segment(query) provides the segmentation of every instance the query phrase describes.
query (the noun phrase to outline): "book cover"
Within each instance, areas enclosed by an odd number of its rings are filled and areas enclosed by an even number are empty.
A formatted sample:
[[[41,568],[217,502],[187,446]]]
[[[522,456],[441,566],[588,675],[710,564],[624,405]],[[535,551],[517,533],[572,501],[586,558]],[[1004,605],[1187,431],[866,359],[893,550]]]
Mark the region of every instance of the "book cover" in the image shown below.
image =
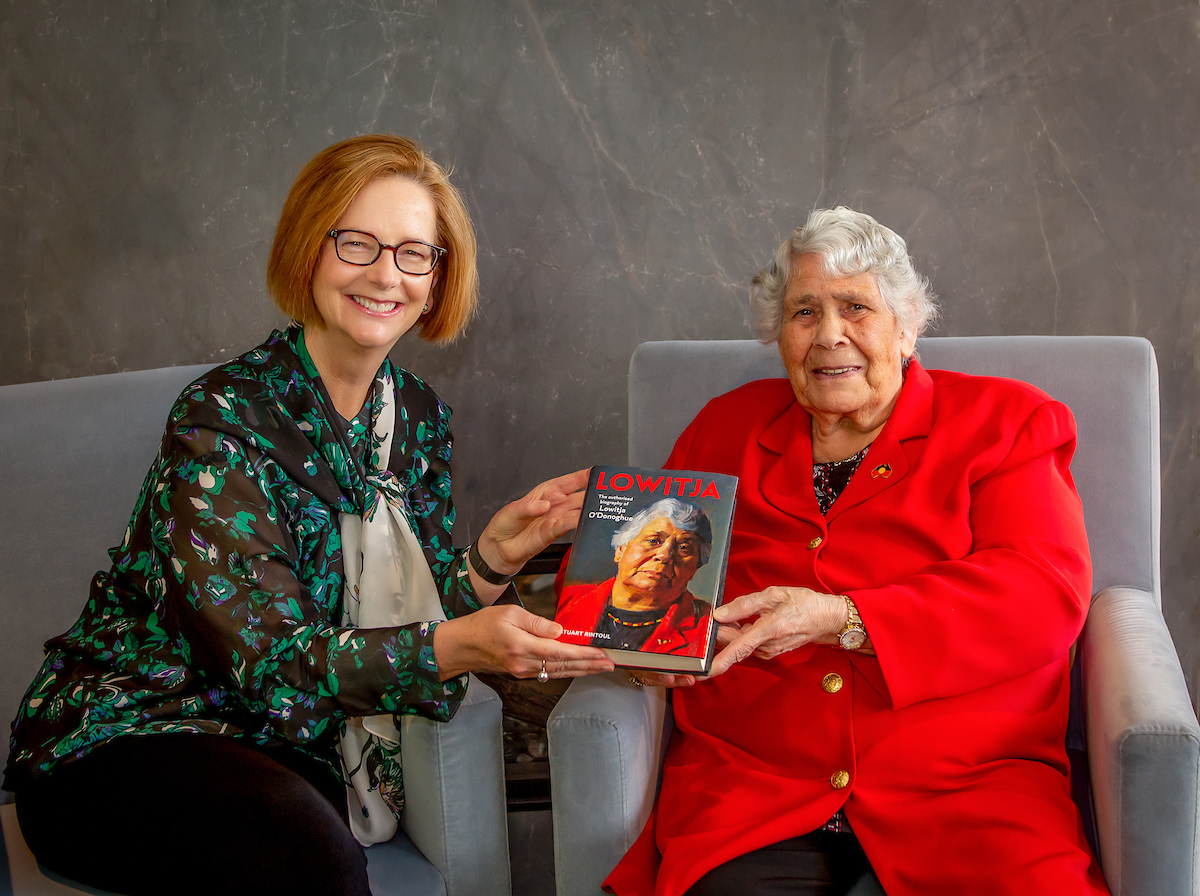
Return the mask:
[[[735,476],[703,472],[595,465],[591,474],[572,551],[556,585],[558,596],[555,618],[565,629],[559,641],[602,647],[616,665],[657,671],[707,674],[716,647],[716,624],[711,615],[722,599],[737,481]]]

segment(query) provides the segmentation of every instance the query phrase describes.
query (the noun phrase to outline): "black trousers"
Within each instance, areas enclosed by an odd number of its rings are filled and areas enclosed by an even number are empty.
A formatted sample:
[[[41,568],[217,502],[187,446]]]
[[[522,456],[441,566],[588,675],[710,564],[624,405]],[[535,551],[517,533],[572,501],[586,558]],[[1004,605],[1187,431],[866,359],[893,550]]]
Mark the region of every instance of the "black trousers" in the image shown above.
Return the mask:
[[[348,829],[344,786],[328,769],[293,749],[259,750],[224,737],[192,734],[157,734],[121,737],[37,779],[17,785],[16,812],[27,843],[41,865],[78,882],[132,896],[211,893],[295,896],[369,896],[365,853]]]
[[[844,896],[864,874],[873,873],[870,864],[853,833],[815,832],[780,842],[736,858],[710,871],[688,890],[687,896],[835,896]]]

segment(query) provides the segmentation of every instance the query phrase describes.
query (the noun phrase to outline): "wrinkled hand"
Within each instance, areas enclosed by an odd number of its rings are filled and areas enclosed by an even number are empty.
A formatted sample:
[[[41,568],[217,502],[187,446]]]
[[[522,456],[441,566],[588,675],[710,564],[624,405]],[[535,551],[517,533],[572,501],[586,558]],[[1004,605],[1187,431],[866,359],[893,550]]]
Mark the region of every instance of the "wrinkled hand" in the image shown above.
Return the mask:
[[[541,483],[522,498],[503,507],[491,520],[479,538],[479,550],[484,560],[493,571],[506,575],[514,574],[531,558],[559,537],[576,528],[590,471],[585,469]]]
[[[675,688],[692,686],[697,680],[695,676],[688,674],[657,673],[645,670],[628,670],[631,683],[640,682],[640,686],[653,687]]]
[[[533,678],[541,672],[543,660],[550,678],[571,678],[594,673],[612,671],[615,666],[600,649],[562,643],[555,639],[563,632],[560,625],[513,605],[503,605],[483,608],[466,616],[442,622],[434,629],[434,651],[442,681],[469,671],[508,673],[518,678]]]
[[[805,587],[770,586],[762,591],[744,595],[717,608],[713,615],[719,624],[718,642],[724,646],[714,659],[709,677],[715,677],[752,655],[766,660],[810,643],[837,644],[837,634],[845,627],[848,615],[844,597],[821,593]],[[742,622],[756,615],[752,621]]]

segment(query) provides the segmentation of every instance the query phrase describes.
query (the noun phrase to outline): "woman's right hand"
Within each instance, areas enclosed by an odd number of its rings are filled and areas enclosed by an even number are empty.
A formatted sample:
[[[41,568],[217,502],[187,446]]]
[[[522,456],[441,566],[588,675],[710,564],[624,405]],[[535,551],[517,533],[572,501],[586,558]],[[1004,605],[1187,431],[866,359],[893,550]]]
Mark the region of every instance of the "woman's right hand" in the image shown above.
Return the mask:
[[[442,681],[467,672],[483,671],[510,674],[518,678],[535,678],[544,668],[551,678],[569,678],[614,670],[614,665],[599,648],[567,644],[555,640],[562,632],[562,626],[517,606],[503,605],[485,607],[471,614],[442,622],[434,629],[434,651]]]
[[[675,688],[690,687],[696,683],[696,676],[689,674],[660,673],[643,670],[631,670],[629,675],[630,683],[636,686]]]

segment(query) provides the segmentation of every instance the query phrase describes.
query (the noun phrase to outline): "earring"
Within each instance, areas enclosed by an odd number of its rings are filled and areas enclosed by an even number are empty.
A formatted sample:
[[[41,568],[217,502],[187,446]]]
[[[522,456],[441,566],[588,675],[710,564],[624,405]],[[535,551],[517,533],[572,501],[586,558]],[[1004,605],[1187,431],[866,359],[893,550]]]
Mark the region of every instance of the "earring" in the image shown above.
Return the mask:
[[[430,309],[429,303],[425,303],[423,307],[422,314],[428,313]]]

